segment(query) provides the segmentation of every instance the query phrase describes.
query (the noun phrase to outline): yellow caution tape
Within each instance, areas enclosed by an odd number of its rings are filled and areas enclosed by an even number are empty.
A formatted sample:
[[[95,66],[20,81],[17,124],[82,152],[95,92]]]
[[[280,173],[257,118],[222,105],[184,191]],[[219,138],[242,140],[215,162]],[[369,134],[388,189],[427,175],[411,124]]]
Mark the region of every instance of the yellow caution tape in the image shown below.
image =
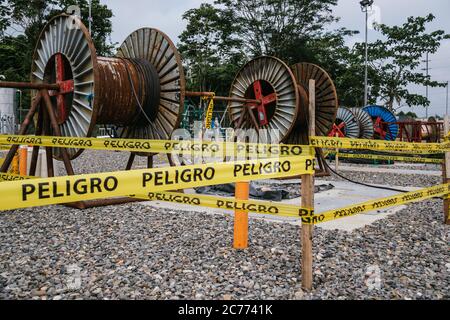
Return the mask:
[[[0,150],[8,150],[12,147],[9,145],[4,145],[0,144]]]
[[[254,213],[269,215],[300,218],[301,216],[314,214],[313,210],[291,205],[265,201],[241,200],[236,200],[232,198],[222,198],[215,196],[185,194],[172,192],[150,192],[145,196],[141,195],[131,196],[138,199],[154,201],[159,201],[187,205],[230,210],[241,210]]]
[[[203,99],[205,100],[210,99],[207,110],[205,116],[205,128],[207,129],[211,129],[212,125],[213,112],[214,108],[214,95],[210,97],[204,97]]]
[[[363,213],[381,209],[424,200],[432,198],[445,196],[450,193],[450,183],[423,189],[385,198],[374,200],[338,209],[325,212],[315,215],[311,215],[302,217],[302,223],[307,224],[318,224],[330,221],[357,215]]]
[[[288,157],[280,159],[270,159],[243,161],[218,164],[195,165],[182,167],[174,167],[91,174],[9,182],[0,183],[0,194],[2,198],[0,202],[0,210],[7,210],[98,199],[125,196],[132,194],[146,194],[150,192],[157,192],[221,184],[225,183],[287,177],[303,174],[313,174],[315,162],[312,157]]]
[[[418,150],[422,151],[441,152],[450,151],[450,143],[417,143],[395,142],[378,140],[358,139],[339,138],[323,137],[311,137],[311,146],[319,148],[348,149],[356,149],[377,150],[398,152],[399,151],[408,151],[412,153]]]
[[[220,142],[201,142],[189,140],[182,141],[160,140],[126,139],[77,138],[67,137],[26,136],[0,135],[0,143],[3,143],[36,146],[56,147],[82,149],[87,149],[119,151],[159,153],[164,153],[168,154],[173,153],[186,155],[206,154],[211,156],[218,155],[234,156],[266,157],[312,156],[316,153],[313,148],[309,146],[293,145],[263,144]]]
[[[0,182],[7,181],[16,181],[25,180],[36,179],[36,177],[27,176],[23,176],[15,174],[7,173],[0,173]]]
[[[409,157],[393,156],[383,155],[361,154],[356,154],[340,153],[338,154],[339,158],[358,159],[382,160],[392,161],[396,161],[414,163],[426,163],[441,164],[445,161],[442,159],[423,158],[419,157]],[[332,154],[336,155],[336,153],[329,153]]]

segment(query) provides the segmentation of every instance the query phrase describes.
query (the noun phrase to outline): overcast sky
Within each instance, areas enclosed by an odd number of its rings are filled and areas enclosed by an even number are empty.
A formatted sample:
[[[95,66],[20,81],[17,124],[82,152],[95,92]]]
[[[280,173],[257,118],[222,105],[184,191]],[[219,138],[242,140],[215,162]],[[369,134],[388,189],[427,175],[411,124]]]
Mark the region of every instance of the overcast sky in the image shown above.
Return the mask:
[[[112,40],[121,43],[127,35],[136,29],[145,26],[158,28],[168,34],[176,44],[179,35],[185,27],[186,22],[182,20],[183,13],[189,9],[197,7],[204,2],[212,3],[213,0],[132,0],[125,1],[120,0],[101,0],[101,2],[107,4],[114,12]],[[431,12],[437,17],[430,27],[430,31],[441,28],[450,34],[450,20],[448,16],[450,12],[450,0],[375,0],[375,4],[379,9],[379,15],[381,22],[390,25],[402,24],[410,16],[422,16]],[[361,33],[352,39],[348,39],[349,44],[360,41],[364,41],[364,17],[359,5],[359,0],[340,0],[335,9],[335,15],[342,18],[337,27],[344,27],[354,30],[360,30]],[[434,80],[446,82],[450,80],[450,41],[445,41],[437,54],[430,56],[430,73]],[[432,103],[429,114],[445,114],[446,88],[430,88],[429,96]],[[376,39],[377,35],[376,31],[369,31],[369,41]],[[413,87],[412,90],[425,95],[425,88]],[[413,108],[421,116],[425,115],[423,108]],[[407,111],[407,107],[401,109]]]

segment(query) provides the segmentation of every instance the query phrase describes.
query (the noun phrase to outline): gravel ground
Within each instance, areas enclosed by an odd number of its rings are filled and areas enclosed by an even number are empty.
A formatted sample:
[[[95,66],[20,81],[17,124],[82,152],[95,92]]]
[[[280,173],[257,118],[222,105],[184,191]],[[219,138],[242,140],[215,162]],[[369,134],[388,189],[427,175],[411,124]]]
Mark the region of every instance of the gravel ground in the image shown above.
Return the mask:
[[[443,182],[442,178],[437,176],[415,175],[410,175],[387,173],[359,172],[353,171],[347,171],[343,172],[337,172],[345,177],[354,181],[369,184],[387,185],[401,187],[416,187],[425,188],[444,183]],[[331,173],[331,177],[317,178],[318,181],[324,180],[329,181],[342,181],[343,179]]]
[[[395,164],[389,165],[374,165],[372,164],[366,165],[351,163],[340,160],[340,164],[342,164],[342,166],[349,167],[363,167],[378,168],[395,170],[398,169],[403,170],[401,169],[411,170],[434,171],[442,171],[442,166],[438,164],[413,164],[396,162]],[[331,165],[332,165],[334,169],[334,161],[331,161]]]
[[[2,213],[0,220],[0,299],[244,299],[450,299],[450,272],[449,227],[442,224],[442,200],[432,200],[412,205],[396,214],[352,233],[314,229],[314,290],[310,293],[302,292],[300,282],[300,226],[250,219],[250,248],[243,251],[232,250],[233,221],[230,216],[200,214],[187,211],[161,210],[134,204],[81,211],[60,206],[28,209]],[[76,172],[88,172],[118,170],[127,159],[126,154],[87,152],[74,162]],[[432,177],[423,176],[349,173],[353,178],[368,179],[374,183],[393,183],[399,186],[426,186],[439,183]],[[97,164],[93,165],[91,159],[96,156]]]

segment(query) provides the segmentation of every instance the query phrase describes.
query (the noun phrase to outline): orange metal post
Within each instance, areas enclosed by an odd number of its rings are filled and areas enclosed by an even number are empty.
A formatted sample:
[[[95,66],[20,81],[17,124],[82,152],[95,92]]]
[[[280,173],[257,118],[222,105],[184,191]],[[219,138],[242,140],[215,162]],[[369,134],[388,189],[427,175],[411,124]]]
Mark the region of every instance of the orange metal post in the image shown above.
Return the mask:
[[[22,176],[26,176],[28,175],[27,170],[27,163],[28,147],[26,146],[21,146],[19,150],[19,174]]]
[[[244,249],[248,248],[248,212],[240,210],[235,210],[234,223],[234,249]],[[249,200],[249,182],[236,182],[235,195],[236,200]]]

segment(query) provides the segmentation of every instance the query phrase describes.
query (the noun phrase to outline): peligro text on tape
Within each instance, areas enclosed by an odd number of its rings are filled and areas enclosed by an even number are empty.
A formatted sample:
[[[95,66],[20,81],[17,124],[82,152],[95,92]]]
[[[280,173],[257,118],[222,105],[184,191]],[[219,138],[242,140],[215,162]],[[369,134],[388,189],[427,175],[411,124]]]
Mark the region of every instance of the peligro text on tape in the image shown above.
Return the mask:
[[[196,195],[171,192],[150,192],[146,195],[136,195],[132,197],[144,200],[157,201],[204,207],[231,210],[241,210],[260,214],[299,218],[306,215],[311,215],[315,211],[308,209],[296,206],[279,203],[263,201],[243,200],[237,200],[230,198],[222,198],[214,196]]]
[[[311,146],[291,145],[265,144],[248,143],[212,142],[185,140],[176,141],[170,140],[153,140],[131,139],[71,138],[57,137],[35,136],[0,135],[0,143],[5,143],[17,145],[22,145],[71,148],[122,151],[157,153],[173,153],[189,155],[197,153],[205,153],[212,156],[217,155],[229,154],[238,156],[252,155],[257,156],[259,155],[268,157],[309,156],[314,155],[314,150]]]
[[[443,152],[449,150],[450,150],[450,143],[427,143],[425,144],[417,143],[395,142],[389,141],[361,139],[335,138],[329,137],[311,137],[311,146],[321,148],[348,149],[361,149],[372,150],[395,151],[416,151],[414,150],[439,151]]]
[[[393,156],[383,155],[361,154],[354,154],[344,153],[340,153],[338,154],[339,158],[358,159],[380,160],[395,161],[415,163],[425,163],[442,164],[444,160],[440,159],[425,158],[417,157],[409,157]],[[336,155],[336,153],[332,153],[330,154]]]
[[[0,173],[0,182],[5,181],[13,181],[26,180],[35,179],[35,177],[25,176],[18,175],[14,174],[4,173]]]
[[[348,217],[376,210],[424,200],[437,197],[441,197],[450,194],[450,184],[444,184],[433,187],[410,192],[398,195],[370,201],[350,206],[313,215],[302,217],[302,223],[309,224],[317,224],[330,221]]]
[[[259,180],[294,176],[301,174],[314,174],[315,160],[311,157],[288,157],[279,159],[264,159],[225,163],[149,169],[80,175],[0,183],[0,193],[2,197],[0,204],[0,210],[7,210],[30,207],[115,197],[126,196],[133,194],[145,194],[151,191],[156,192],[221,184],[233,182]]]

